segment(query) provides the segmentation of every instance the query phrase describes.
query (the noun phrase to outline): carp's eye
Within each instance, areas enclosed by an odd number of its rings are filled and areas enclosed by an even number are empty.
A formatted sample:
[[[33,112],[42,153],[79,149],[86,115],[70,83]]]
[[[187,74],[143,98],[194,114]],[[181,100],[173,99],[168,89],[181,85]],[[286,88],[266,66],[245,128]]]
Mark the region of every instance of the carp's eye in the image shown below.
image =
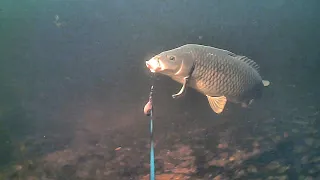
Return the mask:
[[[170,56],[169,59],[169,60],[174,61],[175,59],[175,57],[174,56]]]

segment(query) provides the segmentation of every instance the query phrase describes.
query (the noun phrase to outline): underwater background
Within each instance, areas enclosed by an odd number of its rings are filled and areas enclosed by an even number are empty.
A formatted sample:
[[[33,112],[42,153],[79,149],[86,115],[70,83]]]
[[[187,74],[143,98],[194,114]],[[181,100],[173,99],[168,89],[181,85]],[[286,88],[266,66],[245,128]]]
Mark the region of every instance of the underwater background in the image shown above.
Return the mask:
[[[149,118],[143,114],[143,107],[147,101],[152,80],[151,74],[144,62],[160,52],[190,43],[212,46],[250,57],[260,65],[262,77],[270,81],[271,85],[265,89],[262,99],[254,102],[249,109],[228,102],[225,112],[219,115],[212,112],[205,97],[191,88],[186,96],[178,100],[172,99],[171,95],[179,90],[181,85],[164,76],[156,76],[154,100],[154,130],[157,179],[245,179],[291,179],[320,179],[320,135],[319,131],[320,91],[319,81],[320,75],[320,1],[314,0],[227,1],[217,0],[153,0],[149,1],[109,0],[0,0],[0,179],[25,180],[109,180],[148,179],[149,169]]]

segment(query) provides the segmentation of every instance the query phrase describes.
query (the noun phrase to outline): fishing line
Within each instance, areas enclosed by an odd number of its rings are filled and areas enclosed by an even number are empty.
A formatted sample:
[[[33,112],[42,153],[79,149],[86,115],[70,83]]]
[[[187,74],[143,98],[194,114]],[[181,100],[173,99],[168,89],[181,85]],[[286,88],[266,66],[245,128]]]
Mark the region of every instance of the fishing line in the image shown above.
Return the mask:
[[[154,145],[153,128],[153,96],[154,84],[155,78],[153,75],[152,80],[153,78],[152,83],[149,96],[149,100],[146,105],[145,104],[144,111],[145,115],[150,116],[150,180],[155,180],[155,166],[154,149]]]

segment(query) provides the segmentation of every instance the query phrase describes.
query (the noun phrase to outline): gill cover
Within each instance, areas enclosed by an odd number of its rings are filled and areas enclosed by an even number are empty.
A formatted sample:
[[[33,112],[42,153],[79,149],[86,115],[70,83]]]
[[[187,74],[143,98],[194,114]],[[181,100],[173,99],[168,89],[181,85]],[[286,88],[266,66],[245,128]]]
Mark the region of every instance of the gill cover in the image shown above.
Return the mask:
[[[186,77],[190,75],[190,71],[193,71],[194,65],[194,61],[192,57],[188,54],[184,55],[186,56],[181,57],[181,60],[180,67],[176,73],[174,74],[175,76]]]

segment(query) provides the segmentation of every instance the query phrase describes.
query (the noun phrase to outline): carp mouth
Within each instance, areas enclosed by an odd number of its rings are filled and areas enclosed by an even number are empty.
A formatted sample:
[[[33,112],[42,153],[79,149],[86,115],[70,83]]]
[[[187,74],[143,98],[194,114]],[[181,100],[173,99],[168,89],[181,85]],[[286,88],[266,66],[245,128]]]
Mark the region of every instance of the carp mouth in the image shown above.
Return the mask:
[[[162,67],[158,57],[154,57],[150,59],[151,60],[146,61],[146,65],[149,70],[153,73],[154,73],[158,72],[162,70]]]

